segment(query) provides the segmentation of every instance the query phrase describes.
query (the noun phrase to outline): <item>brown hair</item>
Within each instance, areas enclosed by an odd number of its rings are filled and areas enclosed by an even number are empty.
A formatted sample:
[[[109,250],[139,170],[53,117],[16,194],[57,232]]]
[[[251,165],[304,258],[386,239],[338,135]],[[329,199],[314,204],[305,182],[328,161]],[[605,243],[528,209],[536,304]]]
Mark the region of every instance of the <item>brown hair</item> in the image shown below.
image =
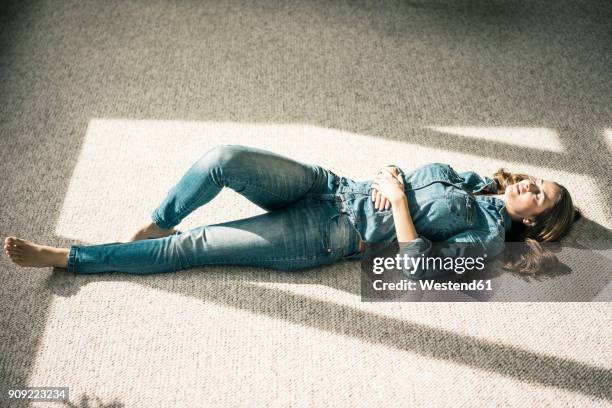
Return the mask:
[[[521,251],[506,251],[506,267],[517,272],[532,275],[554,267],[558,264],[558,259],[552,252],[542,247],[540,243],[557,241],[568,233],[573,223],[580,218],[580,212],[574,205],[569,191],[563,186],[556,183],[560,190],[560,194],[553,206],[536,217],[534,225],[530,227],[518,222],[513,222],[511,229],[506,235],[506,241],[516,241],[524,243]],[[498,188],[498,193],[503,194],[507,187],[526,179],[531,179],[530,175],[519,173],[511,173],[504,169],[499,169],[493,176]]]

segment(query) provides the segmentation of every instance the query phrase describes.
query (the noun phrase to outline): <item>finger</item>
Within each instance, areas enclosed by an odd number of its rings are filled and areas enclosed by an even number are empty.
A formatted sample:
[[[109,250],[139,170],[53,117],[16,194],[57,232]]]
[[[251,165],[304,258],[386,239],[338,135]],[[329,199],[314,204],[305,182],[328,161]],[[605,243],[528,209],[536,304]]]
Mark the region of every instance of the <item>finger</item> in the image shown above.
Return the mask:
[[[389,210],[391,206],[391,203],[388,199],[385,207],[386,210]]]
[[[385,198],[384,194],[381,192],[379,192],[379,195],[377,204],[377,208],[378,210],[382,210],[383,206],[383,203],[382,203]]]
[[[382,196],[381,194],[378,194],[376,198],[375,204],[375,208],[379,209],[380,204]]]
[[[386,206],[388,201],[387,198],[383,195],[381,199],[380,205],[379,206],[379,210],[382,211],[384,210]]]
[[[376,197],[377,191],[376,189],[372,188],[372,192],[371,197],[372,202],[374,202]]]
[[[378,190],[376,190],[376,194],[374,202],[376,203],[376,202],[380,201],[380,200],[382,197],[382,193]]]
[[[380,210],[385,210],[387,208],[388,200],[388,199],[383,197],[382,201],[381,199]]]

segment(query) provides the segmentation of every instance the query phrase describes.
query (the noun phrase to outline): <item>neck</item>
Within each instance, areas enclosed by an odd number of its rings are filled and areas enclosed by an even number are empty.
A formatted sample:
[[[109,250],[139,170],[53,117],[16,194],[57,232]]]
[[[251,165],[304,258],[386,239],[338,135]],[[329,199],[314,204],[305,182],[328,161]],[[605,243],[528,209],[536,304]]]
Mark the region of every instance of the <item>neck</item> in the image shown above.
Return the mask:
[[[506,205],[505,199],[505,195],[503,194],[489,194],[486,196],[491,197],[493,197],[503,202],[504,203],[504,207],[508,213],[508,214],[513,221],[520,221],[523,219],[522,218],[514,214]]]

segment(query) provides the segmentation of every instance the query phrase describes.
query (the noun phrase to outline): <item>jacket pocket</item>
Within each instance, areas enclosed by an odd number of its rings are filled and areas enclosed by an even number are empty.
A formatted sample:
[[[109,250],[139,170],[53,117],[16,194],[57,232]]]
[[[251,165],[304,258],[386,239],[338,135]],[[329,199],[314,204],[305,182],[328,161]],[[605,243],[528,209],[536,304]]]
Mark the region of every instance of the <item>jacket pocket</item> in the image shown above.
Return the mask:
[[[445,198],[445,202],[448,208],[448,229],[454,232],[469,229],[474,225],[476,206],[475,199],[465,191],[453,188],[449,188],[446,193]]]

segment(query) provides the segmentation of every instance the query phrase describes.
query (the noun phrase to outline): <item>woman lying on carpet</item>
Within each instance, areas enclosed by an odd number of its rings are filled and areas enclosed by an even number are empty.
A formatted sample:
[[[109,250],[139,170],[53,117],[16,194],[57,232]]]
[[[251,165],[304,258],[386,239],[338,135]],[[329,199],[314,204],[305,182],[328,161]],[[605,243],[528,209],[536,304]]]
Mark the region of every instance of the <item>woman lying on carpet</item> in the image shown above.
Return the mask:
[[[456,173],[449,165],[434,163],[406,174],[394,166],[388,166],[370,181],[355,182],[316,165],[303,164],[267,151],[243,146],[226,145],[215,148],[196,161],[151,216],[152,222],[147,223],[125,242],[63,248],[39,245],[14,237],[6,237],[4,250],[13,262],[24,267],[61,267],[78,274],[114,271],[141,274],[176,271],[187,268],[206,265],[243,265],[267,267],[283,270],[296,270],[321,266],[345,259],[362,259],[366,244],[400,242],[400,250],[415,257],[427,253],[434,242],[477,245],[491,258],[504,250],[504,241],[521,225],[519,240],[528,243],[526,252],[510,264],[518,272],[535,273],[557,258],[543,250],[537,242],[557,241],[568,232],[577,214],[568,190],[557,183],[499,170],[492,178],[482,178],[473,172]],[[268,212],[250,218],[200,227],[182,232],[173,228],[195,209],[211,201],[225,187],[231,188]]]

